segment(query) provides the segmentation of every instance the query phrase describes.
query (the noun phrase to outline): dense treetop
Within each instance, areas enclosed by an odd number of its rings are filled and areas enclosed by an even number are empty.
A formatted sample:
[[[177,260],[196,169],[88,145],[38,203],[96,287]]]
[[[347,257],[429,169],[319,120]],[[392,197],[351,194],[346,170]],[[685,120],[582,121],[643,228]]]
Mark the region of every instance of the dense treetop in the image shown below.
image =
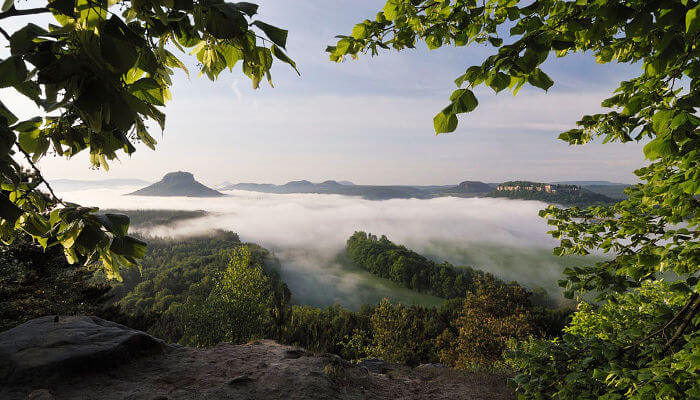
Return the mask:
[[[10,55],[0,61],[0,88],[12,88],[36,104],[37,116],[21,122],[14,114],[13,105],[0,100],[0,238],[8,244],[20,230],[30,235],[44,247],[61,244],[69,261],[101,262],[113,276],[119,276],[119,266],[135,264],[144,254],[145,244],[127,234],[129,218],[112,214],[97,214],[97,209],[61,202],[42,177],[35,163],[48,153],[69,158],[86,150],[94,167],[108,169],[108,162],[115,159],[120,151],[128,155],[136,151],[138,142],[154,149],[156,142],[148,128],[153,125],[165,128],[165,115],[162,108],[170,98],[171,77],[175,69],[188,70],[176,54],[187,53],[197,58],[200,73],[213,80],[225,69],[233,69],[238,63],[256,88],[264,78],[270,79],[270,69],[275,58],[296,68],[294,63],[284,52],[288,32],[257,19],[258,5],[246,2],[231,3],[220,0],[150,0],[128,1],[84,0],[49,0],[34,8],[21,8],[22,3],[5,0],[0,3],[0,21],[23,16],[45,14],[53,16],[55,21],[46,26],[29,23],[14,32],[7,32],[5,24],[0,25],[0,40],[9,44]],[[20,168],[19,158],[32,167],[32,173],[28,174]],[[49,195],[38,192],[44,183]]]
[[[347,241],[346,250],[351,259],[355,264],[372,273],[383,278],[389,279],[408,288],[448,299],[462,297],[474,288],[474,280],[487,274],[468,267],[455,267],[448,262],[437,263],[403,246],[393,243],[385,236],[380,237],[360,231],[354,233]]]
[[[610,302],[607,317],[612,321],[624,314],[619,304],[623,301],[640,306],[644,297],[635,295],[642,288],[669,297],[668,290],[680,294],[684,307],[651,309],[644,329],[624,328],[614,336],[623,340],[591,340],[586,330],[573,330],[563,341],[530,350],[532,357],[520,365],[524,374],[515,380],[519,390],[528,398],[598,398],[603,386],[606,398],[645,398],[653,394],[667,398],[692,398],[700,396],[700,382],[687,377],[687,370],[697,374],[700,339],[697,328],[700,323],[700,235],[698,214],[700,189],[700,119],[696,116],[700,101],[700,47],[700,6],[696,0],[483,0],[388,0],[375,19],[361,22],[327,49],[334,62],[364,52],[378,54],[381,49],[404,50],[423,40],[430,49],[453,44],[457,46],[480,44],[493,47],[493,54],[478,65],[469,66],[455,81],[457,88],[450,97],[450,103],[433,118],[437,134],[456,130],[458,114],[471,112],[479,105],[472,89],[482,84],[498,92],[509,88],[515,94],[525,83],[546,90],[554,84],[541,67],[547,59],[580,52],[593,56],[600,63],[618,62],[639,65],[640,73],[636,78],[621,82],[610,98],[601,101],[607,112],[582,117],[575,128],[560,134],[559,138],[575,146],[597,139],[607,142],[645,141],[644,154],[650,164],[634,172],[642,182],[625,190],[629,199],[607,206],[561,209],[551,206],[540,213],[555,229],[550,233],[561,242],[554,253],[562,255],[602,251],[614,255],[611,259],[588,267],[565,269],[566,279],[561,282],[568,297],[595,291],[599,301]],[[663,277],[672,277],[674,284],[646,286]],[[569,374],[563,366],[581,362],[579,372]],[[555,354],[573,355],[576,360],[560,360]]]

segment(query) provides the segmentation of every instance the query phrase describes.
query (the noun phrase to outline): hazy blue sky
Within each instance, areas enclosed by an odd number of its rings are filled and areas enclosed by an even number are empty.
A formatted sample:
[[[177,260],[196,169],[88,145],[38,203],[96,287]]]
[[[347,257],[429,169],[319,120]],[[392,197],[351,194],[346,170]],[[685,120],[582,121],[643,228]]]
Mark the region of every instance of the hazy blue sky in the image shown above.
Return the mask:
[[[469,66],[478,63],[493,51],[490,47],[449,48],[431,51],[423,47],[399,53],[387,52],[376,58],[367,57],[339,64],[329,62],[324,50],[336,34],[349,33],[354,24],[372,16],[383,6],[383,0],[259,0],[261,20],[289,29],[288,51],[300,67],[301,78],[280,62],[273,70],[274,89],[266,85],[253,91],[249,80],[240,73],[240,67],[232,74],[224,73],[216,83],[195,76],[190,81],[180,72],[174,78],[173,101],[166,107],[167,125],[164,133],[154,132],[160,144],[154,153],[142,145],[132,157],[122,156],[108,173],[90,169],[86,155],[67,161],[49,157],[39,163],[48,177],[86,179],[138,177],[152,181],[172,170],[190,170],[204,183],[235,182],[282,182],[299,179],[319,180],[334,179],[370,184],[445,184],[468,180],[499,181],[510,179],[557,180],[607,180],[633,182],[632,170],[644,164],[640,144],[571,147],[556,139],[558,132],[572,128],[580,115],[600,111],[600,101],[609,96],[618,81],[638,74],[639,66],[597,65],[591,55],[578,55],[561,59],[551,58],[543,68],[556,82],[548,93],[525,87],[516,98],[506,91],[497,95],[483,88],[476,93],[481,103],[476,112],[462,117],[456,133],[434,136],[431,117],[443,107],[454,88],[453,80]],[[17,111],[26,107],[5,90],[0,95]]]

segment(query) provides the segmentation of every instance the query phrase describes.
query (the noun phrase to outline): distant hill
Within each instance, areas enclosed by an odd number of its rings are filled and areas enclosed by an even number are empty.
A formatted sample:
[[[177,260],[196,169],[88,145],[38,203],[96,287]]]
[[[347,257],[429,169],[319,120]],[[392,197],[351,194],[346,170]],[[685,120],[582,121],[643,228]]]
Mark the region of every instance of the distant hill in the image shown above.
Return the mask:
[[[192,173],[179,171],[169,173],[164,176],[162,180],[151,185],[131,193],[129,195],[150,196],[174,196],[197,197],[217,197],[225,195],[200,183],[195,180]]]
[[[299,181],[292,181],[281,185],[249,183],[240,183],[222,188],[222,190],[243,190],[268,193],[288,194],[301,193],[326,194],[335,194],[351,196],[357,196],[372,200],[383,200],[397,198],[428,198],[432,197],[432,192],[409,186],[392,186],[356,185],[342,184],[333,180],[329,180],[319,183],[313,183],[307,180],[301,180]]]
[[[615,203],[616,200],[600,193],[596,193],[576,185],[566,184],[551,184],[527,181],[509,181],[498,185],[496,189],[489,194],[490,197],[503,197],[527,200],[536,200],[570,206],[576,206],[583,207]]]
[[[602,185],[586,185],[582,186],[583,188],[591,191],[597,193],[607,196],[614,199],[622,200],[627,199],[627,195],[623,192],[626,188],[632,186],[625,184],[604,184]]]
[[[123,186],[139,186],[148,185],[150,182],[138,179],[115,179],[93,180],[54,179],[50,181],[51,186],[58,191],[67,191],[84,190],[100,188],[111,188]]]
[[[469,197],[504,197],[539,200],[552,203],[583,206],[598,204],[609,204],[626,197],[622,191],[629,185],[612,183],[607,181],[579,181],[586,183],[596,182],[599,184],[584,186],[569,184],[554,184],[523,181],[513,181],[500,184],[492,184],[479,181],[464,181],[456,185],[428,185],[424,186],[394,185],[358,185],[345,181],[328,180],[323,182],[317,183],[306,180],[296,180],[281,185],[271,184],[247,183],[233,184],[219,188],[221,190],[241,190],[268,193],[285,194],[305,193],[316,194],[334,194],[360,197],[371,200],[378,200],[414,198],[423,199],[444,196]],[[497,191],[499,185],[510,185],[533,186],[533,190]],[[555,188],[554,191],[537,190],[537,186]]]
[[[191,210],[143,209],[101,209],[100,212],[105,213],[124,214],[128,216],[130,220],[130,228],[148,228],[156,226],[165,226],[172,225],[178,222],[204,217],[210,214],[203,210]]]
[[[233,183],[229,181],[225,181],[223,182],[213,186],[214,189],[219,190],[223,190],[223,188],[233,185]]]
[[[483,182],[479,181],[464,181],[459,184],[460,185],[440,189],[435,191],[445,195],[454,194],[483,194],[491,192],[493,189],[493,187]]]
[[[618,183],[607,181],[596,181],[592,180],[590,181],[569,181],[551,182],[551,184],[575,185],[580,186],[589,186],[593,185],[598,186],[629,186],[628,184],[622,183]]]

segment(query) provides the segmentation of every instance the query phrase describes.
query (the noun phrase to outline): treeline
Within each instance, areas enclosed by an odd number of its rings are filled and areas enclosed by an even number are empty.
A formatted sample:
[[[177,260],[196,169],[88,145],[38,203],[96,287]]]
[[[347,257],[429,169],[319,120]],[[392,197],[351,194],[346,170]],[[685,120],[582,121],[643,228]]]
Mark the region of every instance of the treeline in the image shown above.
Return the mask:
[[[455,368],[492,368],[501,364],[503,352],[512,340],[528,337],[553,337],[559,334],[571,310],[552,310],[533,304],[534,295],[516,283],[505,283],[489,274],[467,269],[463,271],[448,264],[437,264],[402,246],[395,245],[386,238],[356,233],[349,241],[355,249],[365,248],[366,254],[373,254],[375,260],[394,260],[393,271],[410,264],[415,269],[410,272],[443,290],[432,292],[424,285],[416,285],[427,292],[452,295],[452,299],[438,307],[406,306],[385,301],[374,305],[365,305],[357,312],[335,305],[324,309],[293,304],[290,292],[270,265],[274,261],[264,248],[241,242],[235,233],[221,231],[212,236],[181,239],[149,239],[149,251],[144,261],[142,274],[126,275],[124,281],[113,289],[121,311],[128,317],[120,322],[143,329],[166,340],[192,346],[211,346],[223,341],[241,343],[260,338],[272,338],[284,343],[298,345],[313,351],[338,354],[351,361],[375,356],[387,361],[413,365],[439,362]],[[420,268],[426,268],[431,274],[421,274]]]
[[[473,291],[475,278],[483,277],[485,273],[466,266],[457,268],[447,262],[437,263],[400,245],[393,243],[385,236],[378,237],[358,230],[347,240],[346,251],[354,263],[373,274],[383,278],[389,279],[410,289],[448,299],[463,297],[467,291]]]
[[[270,306],[267,312],[275,314],[286,314],[279,307],[291,308],[289,290],[279,277],[275,268],[276,261],[267,250],[257,245],[242,243],[236,233],[225,231],[216,231],[210,235],[175,239],[150,237],[142,238],[149,243],[147,253],[142,262],[142,270],[133,269],[124,271],[122,282],[112,282],[113,287],[110,293],[112,300],[122,313],[118,322],[146,331],[167,341],[193,345],[209,345],[211,342],[186,339],[186,322],[195,312],[193,306],[195,300],[203,301],[218,290],[217,285],[221,285],[233,262],[239,262],[241,271],[259,267],[262,272],[257,281],[265,280],[270,288]],[[245,259],[240,255],[245,253]]]
[[[560,334],[561,330],[568,320],[571,309],[549,310],[533,305],[530,300],[530,293],[519,285],[504,284],[489,278],[477,278],[473,292],[468,292],[465,297],[448,300],[439,307],[406,306],[399,304],[393,304],[386,300],[377,305],[365,305],[356,313],[336,305],[323,309],[306,306],[294,306],[289,320],[285,325],[278,340],[319,352],[336,353],[349,360],[358,360],[375,356],[384,360],[414,366],[423,363],[442,363],[447,366],[460,369],[503,368],[503,352],[515,341],[529,337],[554,337]]]
[[[174,224],[174,223],[190,219],[200,218],[208,215],[207,211],[199,210],[169,210],[147,209],[130,210],[116,209],[104,209],[100,212],[107,213],[126,214],[130,219],[130,226],[137,228],[146,228],[156,226],[165,226]]]
[[[313,351],[335,353],[349,360],[378,357],[388,361],[411,365],[440,362],[447,366],[464,369],[502,367],[504,350],[516,341],[529,337],[554,337],[559,335],[571,310],[551,310],[532,304],[532,293],[515,283],[506,284],[487,274],[473,273],[469,275],[469,285],[455,289],[456,274],[442,273],[451,282],[446,287],[464,292],[438,307],[406,306],[384,300],[380,304],[364,305],[357,313],[337,305],[323,309],[292,304],[290,291],[275,272],[274,260],[265,249],[255,245],[242,243],[235,233],[219,231],[210,236],[170,239],[148,238],[149,248],[140,274],[136,269],[124,271],[122,282],[107,282],[83,268],[68,264],[57,250],[49,249],[45,252],[28,242],[23,246],[4,247],[0,254],[5,268],[0,268],[0,325],[4,330],[39,315],[89,313],[150,333],[167,341],[192,346],[211,346],[223,341],[241,343],[260,338],[272,338],[284,343],[298,345]],[[414,259],[416,268],[428,260],[402,247],[404,259],[408,255]],[[387,249],[398,248],[385,238],[370,240],[385,245]],[[43,281],[32,284],[38,275]]]

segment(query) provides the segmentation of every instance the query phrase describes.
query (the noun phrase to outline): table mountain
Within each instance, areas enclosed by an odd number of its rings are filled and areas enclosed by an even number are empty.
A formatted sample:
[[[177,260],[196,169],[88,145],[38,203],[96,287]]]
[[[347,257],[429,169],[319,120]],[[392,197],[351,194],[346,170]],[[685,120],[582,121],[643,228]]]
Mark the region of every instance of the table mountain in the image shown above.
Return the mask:
[[[192,173],[179,171],[166,174],[160,181],[131,193],[129,195],[152,196],[174,196],[197,197],[217,197],[225,195],[200,183],[195,180]]]

